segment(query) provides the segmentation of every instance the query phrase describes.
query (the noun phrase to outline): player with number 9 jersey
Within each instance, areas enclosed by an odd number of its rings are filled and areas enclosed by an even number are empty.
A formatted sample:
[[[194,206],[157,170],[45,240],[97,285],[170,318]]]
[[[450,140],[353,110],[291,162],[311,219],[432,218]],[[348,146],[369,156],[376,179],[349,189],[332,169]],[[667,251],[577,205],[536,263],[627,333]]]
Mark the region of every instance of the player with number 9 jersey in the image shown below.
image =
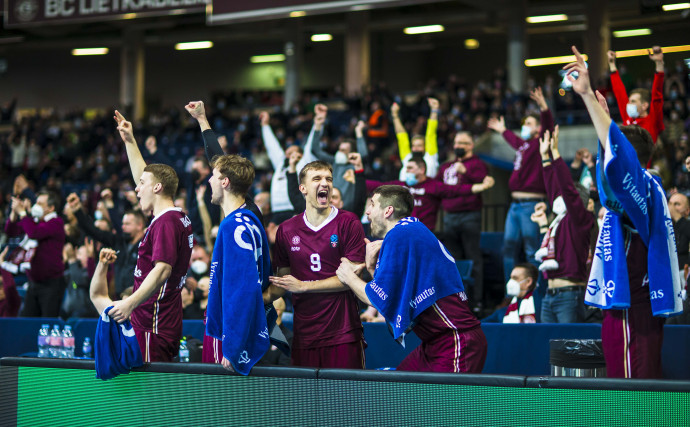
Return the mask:
[[[343,368],[342,367],[364,368],[363,352],[364,346],[363,331],[358,311],[358,300],[350,290],[335,292],[293,293],[294,314],[293,364],[302,366]],[[317,227],[309,223],[306,212],[282,223],[277,231],[274,258],[274,268],[290,268],[290,274],[301,281],[314,281],[327,279],[334,276],[343,256],[356,264],[364,262],[365,253],[364,232],[361,224],[356,215],[331,206],[330,216]],[[345,344],[355,344],[350,346],[353,350],[344,350],[352,355],[344,359],[352,359],[347,363],[331,362],[328,357],[321,357],[317,364],[314,359],[301,361],[299,355],[302,350],[339,346]],[[342,357],[342,346],[340,352]]]

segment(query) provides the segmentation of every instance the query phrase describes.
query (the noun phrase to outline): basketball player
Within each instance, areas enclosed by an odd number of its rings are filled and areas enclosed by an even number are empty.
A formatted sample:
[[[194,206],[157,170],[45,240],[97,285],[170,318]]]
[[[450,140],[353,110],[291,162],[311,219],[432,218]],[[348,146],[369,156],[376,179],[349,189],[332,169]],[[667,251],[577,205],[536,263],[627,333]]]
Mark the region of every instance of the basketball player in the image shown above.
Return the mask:
[[[137,263],[134,273],[133,294],[125,300],[115,301],[108,315],[120,323],[130,318],[140,347],[144,362],[170,362],[178,352],[180,339],[182,335],[182,308],[180,292],[185,280],[193,245],[191,221],[173,202],[178,187],[178,178],[173,168],[167,165],[145,163],[133,135],[133,126],[116,110],[115,119],[126,149],[142,211],[147,214],[152,213],[153,218],[139,246]]]
[[[272,284],[264,294],[264,302],[269,303],[289,291],[293,293],[294,316],[294,337],[292,351],[292,365],[325,368],[346,368],[361,369],[365,368],[363,329],[359,318],[357,299],[349,289],[339,281],[335,273],[342,256],[355,263],[363,263],[365,254],[364,231],[356,215],[336,208],[330,202],[333,189],[332,166],[322,161],[316,161],[305,165],[299,175],[300,189],[306,200],[306,211],[282,223],[277,232],[274,261],[278,276],[270,278]]]

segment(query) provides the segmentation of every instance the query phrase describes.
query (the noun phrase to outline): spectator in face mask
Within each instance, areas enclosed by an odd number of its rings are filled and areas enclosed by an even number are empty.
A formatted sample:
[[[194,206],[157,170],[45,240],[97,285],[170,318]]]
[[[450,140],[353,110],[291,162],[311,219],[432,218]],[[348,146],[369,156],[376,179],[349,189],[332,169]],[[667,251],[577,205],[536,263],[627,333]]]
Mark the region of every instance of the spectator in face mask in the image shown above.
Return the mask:
[[[57,215],[59,200],[56,194],[48,192],[40,192],[36,202],[31,208],[29,215],[20,199],[13,197],[12,202],[12,217],[18,218],[18,222],[12,222],[10,226],[19,227],[30,239],[34,239],[39,243],[31,260],[31,268],[27,273],[29,285],[21,315],[25,317],[54,317],[58,316],[66,285],[63,276],[62,250],[65,243],[64,221]]]
[[[612,88],[618,105],[623,125],[637,125],[647,130],[655,143],[660,132],[664,131],[663,114],[664,63],[662,49],[658,46],[654,46],[649,52],[649,57],[655,64],[655,75],[651,95],[648,89],[639,88],[632,91],[629,98],[627,94],[616,65],[616,53],[608,50],[608,61]]]
[[[536,287],[538,278],[538,270],[534,265],[527,263],[516,265],[511,272],[509,281],[506,286],[506,294],[511,300],[508,306],[500,308],[490,315],[482,320],[483,323],[540,323],[540,296],[534,291]]]
[[[400,110],[400,106],[395,102],[391,107],[391,111],[394,123],[395,131],[398,142],[399,155],[402,162],[402,166],[399,176],[399,181],[404,181],[407,170],[407,163],[413,158],[424,160],[427,166],[426,176],[432,178],[436,177],[439,165],[438,156],[438,143],[437,139],[438,117],[441,111],[439,101],[434,98],[428,98],[430,113],[427,123],[426,136],[414,135],[410,145],[409,137],[405,129],[399,116]]]
[[[188,273],[188,277],[192,277],[197,281],[201,278],[208,275],[209,268],[210,264],[210,258],[208,253],[204,247],[198,245],[193,248],[192,253],[190,260],[190,270]]]
[[[539,154],[539,140],[546,130],[553,131],[554,122],[552,114],[543,95],[541,88],[537,88],[531,92],[530,96],[538,105],[541,112],[539,117],[532,115],[524,118],[520,138],[505,127],[503,116],[499,119],[492,118],[488,122],[488,128],[501,134],[504,138],[516,151],[516,156],[514,162],[514,168],[509,181],[509,186],[513,200],[506,218],[503,249],[504,261],[504,276],[510,274],[517,260],[518,255],[523,248],[529,263],[539,265],[533,256],[539,247],[539,227],[530,218],[537,204],[546,201],[546,191]]]
[[[482,197],[481,193],[443,199],[441,203],[445,213],[443,217],[443,229],[444,243],[455,259],[469,259],[473,260],[472,276],[474,280],[474,287],[472,301],[476,307],[481,308],[483,304],[483,271],[482,254],[480,248]],[[470,132],[457,132],[454,141],[454,152],[457,159],[445,163],[441,166],[437,179],[442,180],[444,184],[458,187],[464,184],[477,184],[482,182],[488,173],[487,165],[477,156],[473,154],[474,142]]]

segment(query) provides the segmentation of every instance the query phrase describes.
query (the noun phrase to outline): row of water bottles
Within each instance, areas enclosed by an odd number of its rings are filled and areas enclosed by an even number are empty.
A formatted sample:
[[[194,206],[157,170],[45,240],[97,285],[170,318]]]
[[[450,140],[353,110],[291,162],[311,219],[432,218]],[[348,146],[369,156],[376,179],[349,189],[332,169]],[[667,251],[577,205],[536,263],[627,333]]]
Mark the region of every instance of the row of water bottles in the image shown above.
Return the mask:
[[[38,335],[38,357],[45,358],[75,358],[75,339],[70,325],[66,325],[62,331],[58,325],[54,325],[51,330],[48,324],[43,324],[40,329]],[[91,348],[90,339],[86,338],[84,342],[84,347],[83,349],[85,357],[91,357]]]

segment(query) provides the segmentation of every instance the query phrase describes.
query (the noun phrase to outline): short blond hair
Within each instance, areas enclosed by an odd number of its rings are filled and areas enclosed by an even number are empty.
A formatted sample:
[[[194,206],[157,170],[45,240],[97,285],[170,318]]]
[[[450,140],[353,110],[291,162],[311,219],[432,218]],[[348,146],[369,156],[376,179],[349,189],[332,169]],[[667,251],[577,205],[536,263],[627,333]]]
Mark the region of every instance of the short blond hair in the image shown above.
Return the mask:
[[[176,194],[179,182],[178,176],[173,168],[167,165],[161,164],[149,164],[144,168],[144,172],[148,172],[152,174],[154,179],[154,183],[161,183],[163,188],[162,195],[173,200]]]
[[[332,176],[333,171],[332,164],[319,160],[308,163],[300,172],[299,177],[299,183],[302,184],[306,176],[309,171],[328,170]]]

